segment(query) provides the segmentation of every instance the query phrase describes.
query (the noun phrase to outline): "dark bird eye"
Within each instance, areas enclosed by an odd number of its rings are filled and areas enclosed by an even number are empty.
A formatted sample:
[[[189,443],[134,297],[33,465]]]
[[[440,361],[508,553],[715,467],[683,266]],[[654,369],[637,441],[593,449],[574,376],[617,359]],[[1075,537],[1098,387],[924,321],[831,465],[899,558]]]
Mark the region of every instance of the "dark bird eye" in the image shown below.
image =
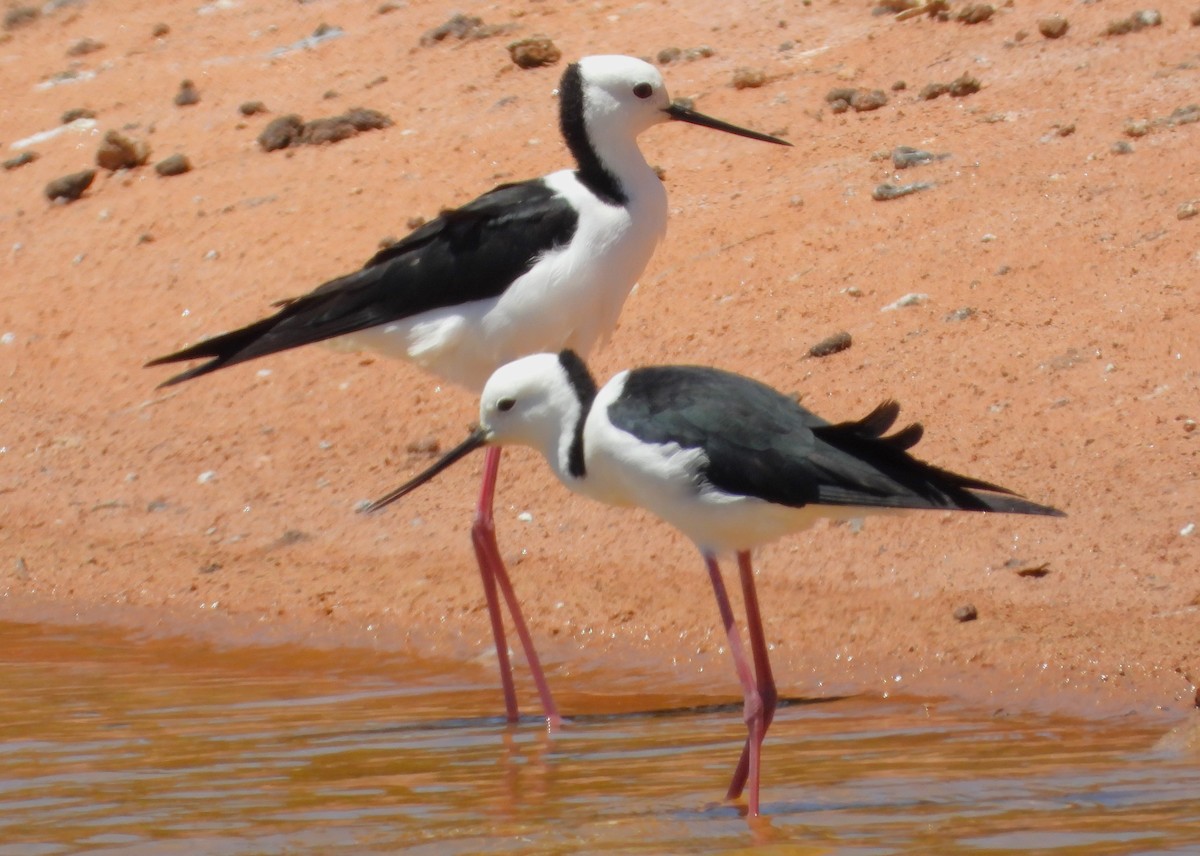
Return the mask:
[[[508,412],[515,406],[516,402],[514,398],[502,398],[497,403],[497,409],[502,412]]]
[[[638,98],[643,99],[649,98],[653,92],[653,88],[651,84],[643,82],[634,86],[632,91]]]

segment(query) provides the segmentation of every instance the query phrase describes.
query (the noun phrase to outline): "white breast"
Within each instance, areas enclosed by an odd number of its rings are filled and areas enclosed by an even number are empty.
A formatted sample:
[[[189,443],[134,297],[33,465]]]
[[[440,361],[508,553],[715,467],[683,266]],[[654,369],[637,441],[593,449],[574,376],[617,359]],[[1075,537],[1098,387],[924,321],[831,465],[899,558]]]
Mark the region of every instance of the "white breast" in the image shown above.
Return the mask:
[[[545,178],[549,185],[582,211],[571,243],[543,256],[530,271],[516,281],[499,297],[431,311],[344,337],[337,343],[344,347],[373,349],[388,356],[408,359],[450,381],[478,392],[496,367],[531,353],[569,348],[585,356],[612,333],[622,307],[666,229],[666,194],[657,178],[626,206],[597,205],[594,197],[578,183],[572,170],[563,170]]]

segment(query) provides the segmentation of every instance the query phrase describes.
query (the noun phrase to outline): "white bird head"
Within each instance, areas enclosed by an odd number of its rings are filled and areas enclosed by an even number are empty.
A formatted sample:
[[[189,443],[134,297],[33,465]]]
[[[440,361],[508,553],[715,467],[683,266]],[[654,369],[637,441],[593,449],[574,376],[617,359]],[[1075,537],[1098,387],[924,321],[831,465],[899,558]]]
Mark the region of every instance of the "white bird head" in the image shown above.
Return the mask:
[[[596,394],[595,383],[582,360],[574,352],[566,351],[559,354],[541,353],[519,359],[498,368],[486,383],[481,397],[480,422],[465,440],[416,477],[365,508],[369,512],[377,510],[405,496],[475,450],[487,445],[522,445],[531,447],[542,454],[561,477],[570,469],[568,455],[576,429]]]
[[[564,431],[572,431],[582,412],[584,403],[559,355],[542,352],[509,363],[496,370],[485,385],[481,398],[479,430],[489,444],[531,446],[553,462]]]
[[[739,127],[705,115],[671,101],[661,74],[655,67],[640,59],[619,55],[598,55],[581,58],[575,65],[577,72],[569,68],[563,79],[563,97],[582,97],[582,104],[577,106],[591,134],[612,133],[631,139],[653,125],[671,121],[682,121],[758,140],[785,145],[792,145],[778,138]],[[578,73],[578,81],[572,81],[571,76]]]

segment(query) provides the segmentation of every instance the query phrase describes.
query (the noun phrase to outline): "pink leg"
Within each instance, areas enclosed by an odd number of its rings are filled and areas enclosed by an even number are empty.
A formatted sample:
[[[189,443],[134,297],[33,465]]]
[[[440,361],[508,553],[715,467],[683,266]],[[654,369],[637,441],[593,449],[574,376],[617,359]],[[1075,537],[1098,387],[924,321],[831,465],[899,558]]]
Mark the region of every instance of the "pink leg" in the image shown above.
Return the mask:
[[[757,688],[763,703],[764,720],[762,734],[763,739],[770,726],[777,706],[778,696],[771,669],[753,573],[750,552],[744,551],[738,553],[739,568],[747,614],[747,622],[757,679]],[[748,739],[736,769],[728,792],[729,798],[737,798],[745,787],[750,768],[750,743]],[[757,781],[752,787],[757,792]]]
[[[741,639],[737,629],[732,610],[715,556],[706,553],[704,557],[713,587],[721,617],[727,636],[736,671],[744,692],[744,719],[749,730],[749,773],[750,789],[748,797],[749,813],[753,816],[759,815],[759,780],[760,752],[764,728],[763,703],[758,691],[750,664],[746,658]],[[726,797],[732,799],[738,795],[730,793]]]
[[[497,594],[495,563],[489,551],[489,542],[495,543],[493,507],[495,486],[501,451],[499,447],[488,447],[486,454],[483,482],[472,529],[472,539],[477,557],[494,638],[508,721],[513,722],[518,721],[519,713],[503,621]]]
[[[494,495],[502,449],[493,446],[487,449],[481,494],[472,531],[472,536],[484,585],[497,651],[508,719],[514,722],[518,717],[516,697],[501,613],[496,593],[498,587],[506,602],[538,691],[549,729],[554,732],[562,723],[551,693],[513,587],[500,554],[495,532],[493,511]]]

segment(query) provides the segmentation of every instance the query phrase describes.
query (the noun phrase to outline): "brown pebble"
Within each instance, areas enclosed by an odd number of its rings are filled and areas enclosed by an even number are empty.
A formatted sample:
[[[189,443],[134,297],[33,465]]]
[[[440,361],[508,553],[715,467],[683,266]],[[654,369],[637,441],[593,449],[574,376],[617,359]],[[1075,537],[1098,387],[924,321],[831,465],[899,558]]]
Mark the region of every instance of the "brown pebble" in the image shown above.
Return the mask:
[[[86,37],[73,43],[66,51],[67,56],[75,57],[82,56],[103,50],[106,46],[103,42]]]
[[[1191,26],[1200,26],[1200,8],[1192,11],[1189,18]]]
[[[358,132],[351,123],[347,122],[341,117],[318,118],[305,123],[299,138],[299,142],[312,145],[332,144],[356,136]]]
[[[736,90],[741,90],[761,87],[766,83],[767,79],[766,73],[761,69],[745,67],[740,67],[734,70],[732,81],[732,85]]]
[[[113,171],[138,167],[145,164],[150,156],[150,146],[142,140],[132,140],[114,130],[109,130],[96,153],[96,162],[98,166]]]
[[[423,34],[420,39],[420,44],[427,47],[451,38],[462,40],[487,38],[506,31],[510,28],[503,25],[484,25],[482,18],[475,16],[470,16],[458,13],[441,25],[430,30]]]
[[[1049,563],[1042,563],[1037,565],[1018,568],[1016,571],[1017,575],[1024,578],[1029,578],[1040,579],[1050,574]]]
[[[866,112],[879,109],[888,103],[887,94],[882,90],[878,89],[872,90],[860,89],[855,91],[849,102],[850,106],[857,112]]]
[[[268,152],[286,148],[299,139],[304,129],[304,124],[300,116],[293,114],[287,114],[271,121],[258,136],[257,141],[264,151]]]
[[[535,36],[510,43],[507,47],[513,62],[520,68],[528,69],[556,64],[560,60],[562,55],[560,50],[549,38]]]
[[[827,337],[810,347],[809,352],[810,356],[818,358],[838,353],[852,347],[852,335],[845,331],[841,331]]]
[[[239,112],[244,116],[251,116],[268,112],[264,102],[255,100],[256,101],[246,101],[239,105]]]
[[[304,124],[300,137],[300,142],[308,144],[335,143],[354,136],[361,132],[386,128],[393,124],[391,119],[378,111],[359,107],[337,116],[313,120]]]
[[[683,57],[683,51],[677,47],[668,47],[659,51],[656,57],[657,64],[664,65],[677,61]]]
[[[85,118],[96,118],[96,113],[88,108],[79,107],[66,110],[62,115],[60,120],[62,124],[68,124],[78,119]]]
[[[947,93],[950,90],[948,84],[937,82],[925,85],[920,91],[918,97],[922,100],[933,100]]]
[[[1189,201],[1180,204],[1177,209],[1176,215],[1179,220],[1189,219],[1200,214],[1200,205],[1195,201]]]
[[[48,183],[45,188],[45,194],[51,201],[62,200],[70,203],[80,198],[94,180],[97,171],[89,169],[57,178]]]
[[[164,177],[180,175],[188,172],[193,168],[185,154],[177,153],[164,159],[156,164],[154,168],[159,175]]]
[[[976,93],[981,90],[981,83],[977,78],[965,73],[949,84],[947,91],[951,97],[962,97]]]
[[[986,3],[973,3],[965,6],[960,10],[956,17],[962,23],[970,25],[984,22],[990,19],[994,15],[995,11],[994,7]]]
[[[1039,31],[1042,36],[1049,39],[1057,39],[1066,34],[1069,28],[1069,23],[1067,19],[1060,15],[1051,15],[1038,20],[1037,25]]]
[[[153,38],[160,38],[164,37],[170,33],[170,27],[168,24],[160,22],[160,23],[155,24],[151,32]]]
[[[196,89],[194,84],[190,79],[186,79],[180,82],[180,87],[173,100],[176,106],[189,106],[199,103],[200,97],[199,93]]]
[[[978,612],[976,607],[972,604],[965,604],[954,610],[953,616],[956,621],[963,623],[973,621],[978,618]]]
[[[1124,134],[1131,138],[1138,138],[1143,137],[1149,134],[1151,130],[1151,123],[1146,120],[1127,120],[1123,127]]]
[[[39,18],[41,13],[38,8],[31,6],[15,6],[6,11],[3,24],[5,30],[13,30],[28,25]]]
[[[13,170],[32,162],[38,159],[39,155],[33,151],[24,151],[14,157],[3,161],[2,166],[4,170],[8,171]]]
[[[844,101],[848,104],[855,94],[856,90],[851,87],[835,87],[827,92],[824,97],[825,102],[832,104],[837,101]]]

